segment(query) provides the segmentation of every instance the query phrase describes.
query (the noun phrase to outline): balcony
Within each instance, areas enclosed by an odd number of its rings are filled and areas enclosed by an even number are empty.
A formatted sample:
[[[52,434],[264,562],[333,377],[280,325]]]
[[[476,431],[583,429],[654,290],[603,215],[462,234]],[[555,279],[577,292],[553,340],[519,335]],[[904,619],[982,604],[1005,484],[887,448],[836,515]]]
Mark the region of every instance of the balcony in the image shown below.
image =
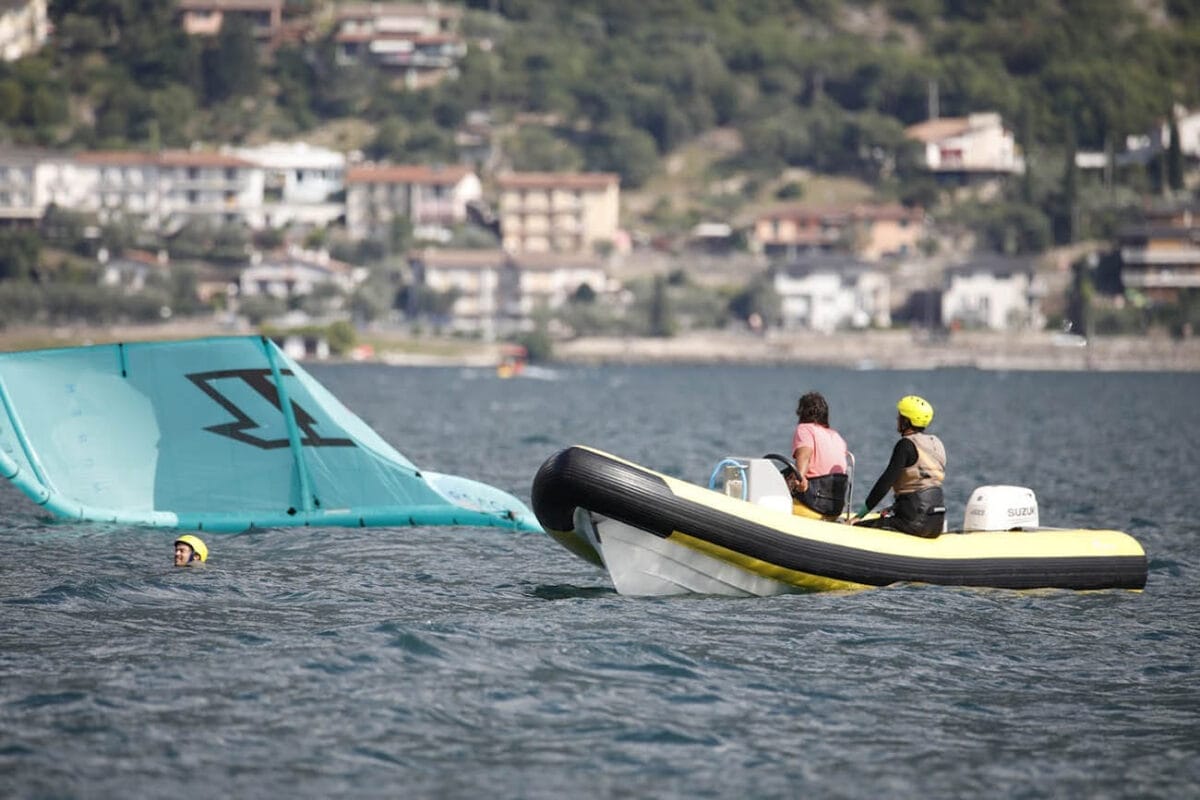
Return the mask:
[[[1200,267],[1200,247],[1179,247],[1181,248],[1168,249],[1122,248],[1120,252],[1123,265],[1179,265]]]
[[[1126,287],[1145,289],[1171,289],[1200,288],[1200,268],[1193,270],[1176,270],[1122,271],[1122,281]]]

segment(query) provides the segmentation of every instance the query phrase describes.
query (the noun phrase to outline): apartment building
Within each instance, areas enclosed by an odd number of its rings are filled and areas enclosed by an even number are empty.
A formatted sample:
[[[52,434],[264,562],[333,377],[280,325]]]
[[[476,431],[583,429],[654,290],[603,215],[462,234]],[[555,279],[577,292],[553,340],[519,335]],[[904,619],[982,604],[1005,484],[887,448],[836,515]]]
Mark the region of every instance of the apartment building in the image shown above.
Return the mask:
[[[39,178],[42,161],[47,155],[46,151],[24,148],[5,148],[0,148],[0,221],[8,224],[37,222],[43,216],[47,202],[43,195],[42,182]]]
[[[453,299],[449,306],[438,312],[411,307],[405,311],[412,317],[426,316],[437,327],[465,333],[478,334],[489,340],[500,334],[505,308],[511,304],[516,291],[515,270],[507,254],[500,250],[423,249],[410,254],[409,262],[415,284],[429,291]]]
[[[512,253],[537,253],[542,252],[595,254],[611,247],[617,237],[619,221],[619,176],[611,173],[508,173],[497,178],[500,226],[504,249]]]
[[[802,253],[851,253],[867,261],[877,261],[886,257],[904,257],[918,252],[920,242],[927,236],[926,216],[923,209],[905,207],[899,204],[861,204],[852,206],[785,207],[762,214],[755,220],[750,242],[758,250],[772,259],[794,259]]]
[[[457,165],[440,166],[367,164],[349,167],[346,172],[346,227],[349,234],[356,239],[374,238],[386,235],[394,218],[408,218],[417,231],[445,228],[466,221],[468,203],[479,200],[482,194],[481,181],[469,167]]]
[[[198,150],[165,150],[157,153],[135,152],[94,152],[78,154],[77,163],[94,166],[94,206],[82,209],[99,212],[103,218],[117,214],[144,217],[149,225],[162,228],[177,227],[197,219],[205,219],[218,224],[244,224],[253,228],[262,228],[263,170],[256,165],[226,153]]]
[[[1138,290],[1151,299],[1163,302],[1173,303],[1178,301],[1182,292],[1200,290],[1200,205],[1189,204],[1146,210],[1140,223],[1123,227],[1117,234],[1121,263],[1121,280],[1126,288]]]
[[[555,310],[566,304],[583,286],[587,286],[596,296],[611,291],[608,273],[600,257],[583,253],[524,253],[511,256],[514,273],[514,292],[504,309],[506,315],[519,328],[530,327],[535,313],[538,309]]]
[[[407,88],[425,88],[457,74],[457,65],[466,54],[468,45],[458,32],[463,12],[461,7],[435,2],[425,3],[349,3],[337,7],[335,41],[337,57],[340,63],[369,63],[398,74]]]

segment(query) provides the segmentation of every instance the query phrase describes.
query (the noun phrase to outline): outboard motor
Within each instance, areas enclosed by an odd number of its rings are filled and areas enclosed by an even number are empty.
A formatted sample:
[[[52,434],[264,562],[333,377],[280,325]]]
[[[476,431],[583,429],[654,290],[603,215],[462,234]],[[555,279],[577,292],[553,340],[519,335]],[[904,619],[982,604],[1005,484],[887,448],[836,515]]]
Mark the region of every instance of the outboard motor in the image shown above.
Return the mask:
[[[785,479],[775,464],[768,459],[731,457],[719,461],[710,478],[709,488],[727,495],[790,514],[792,510],[792,498]]]
[[[966,507],[963,526],[964,532],[977,531],[1003,531],[1036,529],[1039,525],[1037,501],[1033,491],[1025,487],[1002,485],[988,485],[974,488]]]

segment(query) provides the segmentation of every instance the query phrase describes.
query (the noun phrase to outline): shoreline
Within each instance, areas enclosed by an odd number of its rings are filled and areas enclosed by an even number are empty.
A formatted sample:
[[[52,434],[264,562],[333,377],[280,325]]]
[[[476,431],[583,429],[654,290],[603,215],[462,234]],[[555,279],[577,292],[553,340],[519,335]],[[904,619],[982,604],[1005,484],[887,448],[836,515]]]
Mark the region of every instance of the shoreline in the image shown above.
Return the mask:
[[[1085,343],[1081,338],[1045,332],[1014,334],[968,332],[941,338],[924,337],[909,331],[865,331],[830,335],[802,335],[772,332],[764,336],[729,332],[690,334],[670,339],[621,338],[617,337],[581,339],[556,345],[555,359],[565,363],[697,363],[788,364],[866,369],[932,369],[955,368],[996,370],[1069,371],[1148,371],[1185,372],[1200,371],[1200,338],[1177,340],[1162,337],[1101,337]]]
[[[773,330],[761,335],[739,330],[690,332],[669,338],[625,337],[587,337],[555,343],[550,365],[653,364],[786,364],[866,369],[932,369],[957,368],[990,370],[1200,372],[1200,337],[1173,339],[1162,335],[1097,337],[1087,342],[1078,337],[1049,332],[958,332],[938,337],[910,330],[858,331],[833,334]],[[71,326],[0,329],[0,351],[63,347],[124,341],[186,339],[210,336],[254,335],[255,331],[227,329],[211,323],[177,322],[160,325],[91,327]],[[331,362],[383,363],[401,366],[446,366],[493,367],[500,362],[500,343],[448,337],[413,337],[401,332],[371,331],[359,335],[362,342],[373,346],[372,356],[325,360]]]

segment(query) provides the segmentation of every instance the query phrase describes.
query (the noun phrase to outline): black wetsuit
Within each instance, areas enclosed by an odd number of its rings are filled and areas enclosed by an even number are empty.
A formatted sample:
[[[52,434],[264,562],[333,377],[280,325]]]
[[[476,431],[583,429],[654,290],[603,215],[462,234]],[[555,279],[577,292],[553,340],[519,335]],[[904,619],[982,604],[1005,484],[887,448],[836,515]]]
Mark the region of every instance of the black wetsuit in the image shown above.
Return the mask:
[[[911,534],[928,537],[937,536],[943,530],[945,510],[942,488],[938,486],[916,492],[897,495],[890,514],[885,514],[877,519],[858,522],[856,525],[897,530]],[[889,463],[870,491],[865,502],[868,509],[875,507],[900,478],[903,471],[917,463],[918,457],[917,447],[907,436],[903,436],[896,443]]]

